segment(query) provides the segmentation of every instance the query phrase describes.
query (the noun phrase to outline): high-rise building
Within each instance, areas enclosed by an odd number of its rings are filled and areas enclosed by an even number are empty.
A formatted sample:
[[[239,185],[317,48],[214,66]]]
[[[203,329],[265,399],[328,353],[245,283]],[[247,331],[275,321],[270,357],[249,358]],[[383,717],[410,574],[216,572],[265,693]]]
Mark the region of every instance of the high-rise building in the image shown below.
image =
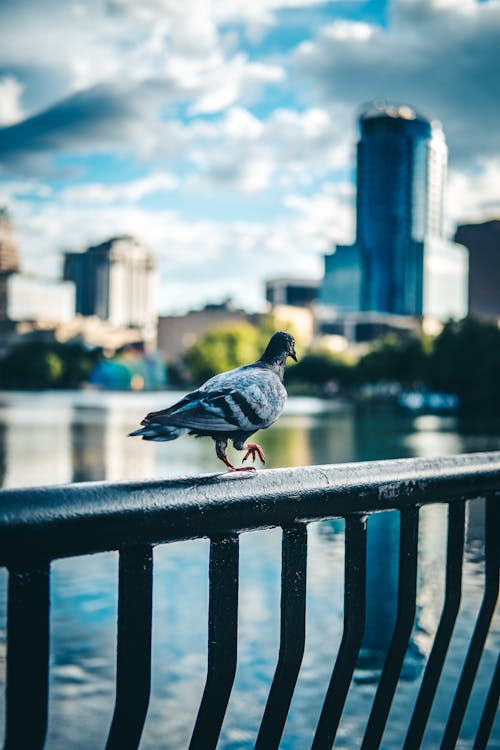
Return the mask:
[[[0,207],[0,324],[4,332],[9,331],[9,337],[4,340],[4,344],[8,341],[11,345],[19,332],[19,323],[25,334],[28,330],[26,323],[34,330],[46,330],[50,327],[69,322],[74,315],[74,285],[68,282],[63,283],[31,274],[25,274],[20,271],[20,260],[14,226],[6,209]]]
[[[9,320],[17,322],[35,321],[46,326],[50,324],[56,326],[60,324],[68,323],[74,318],[75,285],[68,281],[63,282],[19,273],[12,273],[9,278],[7,284],[8,303],[7,308],[7,315]]]
[[[5,323],[8,319],[8,278],[19,270],[19,255],[14,233],[14,227],[6,208],[0,206],[0,323]]]
[[[494,322],[500,321],[500,219],[474,224],[470,224],[458,226],[454,239],[468,248],[469,252],[469,282],[468,286],[469,306],[469,313],[473,316]]]
[[[317,300],[319,285],[319,281],[308,279],[278,278],[265,281],[266,293],[266,301],[273,307],[280,305],[286,305],[300,307],[309,307]]]
[[[325,278],[319,300],[341,312],[360,312],[419,317],[427,316],[441,320],[451,317],[463,317],[466,313],[467,250],[446,240],[443,233],[443,200],[447,160],[447,148],[440,124],[430,121],[407,106],[391,106],[383,102],[375,102],[362,112],[359,120],[360,132],[357,154],[357,227],[355,245],[338,247],[334,253],[325,257]]]
[[[64,279],[72,281],[76,284],[76,312],[84,316],[96,316],[114,326],[133,327],[150,330],[156,327],[157,316],[156,301],[156,273],[154,257],[139,241],[129,236],[113,238],[96,246],[89,247],[85,252],[66,252],[64,260]]]

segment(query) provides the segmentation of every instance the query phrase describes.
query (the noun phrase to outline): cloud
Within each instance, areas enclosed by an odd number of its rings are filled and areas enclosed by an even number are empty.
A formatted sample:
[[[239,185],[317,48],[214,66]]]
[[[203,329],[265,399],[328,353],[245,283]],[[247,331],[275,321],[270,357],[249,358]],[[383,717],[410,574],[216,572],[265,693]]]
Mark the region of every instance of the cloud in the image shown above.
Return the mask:
[[[473,172],[451,170],[450,175],[446,201],[449,224],[449,233],[453,232],[456,225],[472,222],[478,222],[500,217],[500,154],[499,156],[479,162],[478,169]]]
[[[308,85],[313,97],[320,105],[333,111],[339,106],[357,109],[361,103],[377,97],[406,102],[442,121],[449,143],[451,160],[463,163],[479,155],[491,155],[499,152],[498,123],[500,116],[500,78],[498,74],[500,39],[500,3],[496,0],[479,3],[474,0],[463,0],[459,3],[440,0],[397,0],[393,5],[391,24],[386,28],[360,23],[336,22],[320,29],[316,37],[299,45],[294,54],[294,70],[298,81]]]
[[[190,113],[194,115],[204,113],[220,112],[238,101],[250,101],[255,98],[263,85],[281,83],[285,77],[284,71],[280,66],[248,61],[246,55],[238,54],[224,64],[220,61],[211,71],[204,71],[208,74],[202,91],[190,107]]]
[[[63,250],[79,250],[118,234],[128,233],[136,236],[152,248],[157,258],[161,279],[162,295],[159,302],[161,311],[183,310],[202,305],[208,296],[214,299],[232,295],[239,304],[258,310],[264,302],[264,279],[284,273],[300,276],[319,277],[321,270],[321,253],[326,245],[323,229],[315,226],[312,211],[306,222],[300,212],[283,212],[270,222],[241,220],[221,221],[210,219],[188,220],[175,211],[147,210],[136,205],[103,204],[97,212],[93,204],[70,202],[54,198],[50,201],[31,204],[24,200],[10,202],[16,224],[23,270],[36,273],[42,266],[44,274],[57,277],[61,272]],[[307,213],[304,203],[302,213]]]
[[[161,122],[157,117],[157,113],[162,104],[178,94],[174,84],[170,87],[168,83],[151,80],[134,86],[103,84],[71,95],[42,111],[15,124],[0,129],[0,171],[27,174],[53,174],[52,160],[59,155],[71,153],[85,155],[106,151],[113,153],[126,154],[137,161],[148,159],[153,150],[163,157],[178,152],[183,136],[183,127],[174,121]]]
[[[314,108],[299,112],[289,109],[276,109],[265,119],[259,119],[241,107],[233,107],[216,123],[194,123],[190,128],[191,147],[189,157],[195,166],[195,176],[190,179],[191,185],[199,187],[208,184],[230,187],[249,193],[265,190],[272,186],[288,189],[292,187],[308,186],[336,169],[343,168],[349,163],[350,151],[340,124],[325,110]]]
[[[121,33],[125,39],[130,39],[139,32],[130,25],[115,27],[102,11],[102,4],[97,0],[88,0],[84,3],[64,2],[57,0],[47,0],[42,4],[26,0],[12,1],[0,2],[0,27],[3,31],[0,49],[0,70],[18,70],[26,84],[25,96],[27,108],[32,115],[35,107],[44,108],[55,101],[79,90],[110,79],[119,72],[121,65],[119,47]],[[43,70],[42,100],[39,93],[40,77],[37,72]]]
[[[165,1],[138,3],[91,0],[85,3],[65,3],[58,0],[50,0],[42,6],[36,3],[0,3],[0,27],[7,30],[0,51],[0,71],[21,69],[26,83],[25,97],[30,115],[35,115],[37,109],[53,108],[54,99],[64,100],[75,94],[101,85],[131,87],[150,81],[156,81],[167,89],[169,102],[184,103],[188,100],[193,114],[217,112],[239,100],[244,102],[257,97],[262,87],[282,83],[285,73],[278,64],[260,60],[252,60],[243,52],[234,49],[234,38],[227,30],[218,28],[221,21],[214,6],[204,0],[191,0],[185,3]],[[45,85],[45,99],[41,106],[34,71],[44,69]]]
[[[8,206],[15,203],[17,198],[22,198],[30,200],[37,199],[45,199],[50,198],[53,194],[53,190],[51,186],[43,181],[22,179],[23,180],[9,180],[4,182],[0,181],[0,205]]]
[[[273,186],[287,189],[300,185],[307,187],[333,170],[348,167],[352,152],[342,121],[319,107],[300,112],[290,109],[276,109],[266,118],[260,119],[243,107],[231,107],[222,116],[209,120],[195,118],[188,122],[156,119],[156,112],[169,93],[156,81],[149,81],[132,88],[101,86],[71,96],[43,112],[14,125],[0,129],[0,169],[27,174],[49,174],[54,171],[51,160],[55,155],[68,153],[87,154],[105,151],[127,155],[137,162],[168,165],[172,168],[183,164],[183,181],[188,188],[198,191],[216,187],[236,189],[244,193],[255,193]],[[110,189],[93,185],[90,190],[96,196]]]
[[[177,21],[181,17],[186,19],[184,37],[191,38],[195,24],[198,31],[206,32],[214,25],[240,24],[252,26],[271,26],[278,22],[277,14],[281,11],[292,9],[304,9],[310,7],[324,5],[325,0],[254,0],[250,2],[246,0],[218,0],[212,3],[208,3],[204,0],[188,0],[184,3],[174,3],[170,0],[144,0],[139,4],[131,0],[112,0],[107,3],[109,8],[123,16],[128,15],[143,19],[148,18],[153,21],[173,14],[177,14]]]
[[[45,161],[49,155],[66,152],[71,149],[82,150],[99,149],[106,145],[112,148],[126,139],[140,134],[135,126],[141,121],[139,104],[115,87],[101,85],[86,91],[74,94],[42,112],[13,125],[0,129],[0,164],[5,169],[27,161],[30,168]]]
[[[314,242],[321,252],[327,252],[333,244],[345,244],[352,243],[355,238],[354,213],[355,193],[354,186],[350,183],[325,183],[318,192],[310,196],[306,196],[299,194],[290,194],[284,197],[284,203],[295,215],[295,226],[300,235]]]
[[[115,203],[134,203],[153,193],[160,192],[168,192],[174,190],[179,184],[178,178],[168,173],[158,172],[142,178],[128,182],[116,184],[94,183],[87,183],[68,188],[62,192],[61,199],[66,202],[98,204],[96,205]]]
[[[248,61],[245,55],[236,55],[225,61],[218,54],[203,63],[198,59],[176,67],[176,60],[170,61],[168,70],[159,75],[134,82],[122,83],[101,83],[71,94],[35,114],[0,129],[0,170],[27,173],[39,173],[50,170],[52,157],[72,151],[83,154],[106,150],[116,153],[126,153],[134,159],[165,158],[181,154],[183,140],[196,132],[196,127],[191,128],[176,117],[178,106],[189,103],[190,115],[214,114],[229,107],[236,101],[250,101],[257,96],[261,86],[279,83],[283,78],[283,70],[278,66]],[[21,93],[9,77],[4,85],[6,96],[5,113],[6,121],[18,120],[21,114],[16,97]],[[165,113],[170,107],[169,118],[165,120]]]
[[[0,125],[9,125],[23,119],[23,112],[21,104],[21,96],[25,87],[12,76],[6,76],[0,79]]]

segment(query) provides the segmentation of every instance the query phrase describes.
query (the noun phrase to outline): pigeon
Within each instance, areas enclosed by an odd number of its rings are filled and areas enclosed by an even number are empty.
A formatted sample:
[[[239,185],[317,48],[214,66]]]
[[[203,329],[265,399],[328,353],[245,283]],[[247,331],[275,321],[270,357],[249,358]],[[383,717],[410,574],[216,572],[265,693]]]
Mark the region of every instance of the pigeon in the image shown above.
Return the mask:
[[[279,331],[273,334],[260,358],[253,363],[216,375],[208,380],[196,390],[188,394],[172,406],[163,410],[149,413],[141,422],[142,427],[130,433],[129,436],[141,436],[144,440],[157,441],[171,441],[186,433],[199,437],[209,435],[215,442],[216,454],[230,472],[254,470],[253,466],[234,467],[227,455],[228,440],[232,440],[235,450],[246,450],[243,463],[251,456],[254,464],[257,455],[263,464],[266,457],[260,445],[246,442],[250,436],[258,430],[268,428],[277,420],[286,403],[287,393],[283,383],[285,364],[288,356],[297,361],[294,337],[285,332]]]

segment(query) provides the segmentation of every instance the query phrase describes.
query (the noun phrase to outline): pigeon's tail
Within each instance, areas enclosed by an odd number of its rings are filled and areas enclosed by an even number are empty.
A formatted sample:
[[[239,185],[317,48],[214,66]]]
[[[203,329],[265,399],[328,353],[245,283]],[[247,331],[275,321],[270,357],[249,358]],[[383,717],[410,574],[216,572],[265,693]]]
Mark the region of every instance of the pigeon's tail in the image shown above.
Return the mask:
[[[145,426],[138,429],[130,433],[129,436],[141,436],[144,440],[155,441],[171,441],[176,439],[183,434],[187,432],[186,428],[171,426],[156,423],[150,423]]]

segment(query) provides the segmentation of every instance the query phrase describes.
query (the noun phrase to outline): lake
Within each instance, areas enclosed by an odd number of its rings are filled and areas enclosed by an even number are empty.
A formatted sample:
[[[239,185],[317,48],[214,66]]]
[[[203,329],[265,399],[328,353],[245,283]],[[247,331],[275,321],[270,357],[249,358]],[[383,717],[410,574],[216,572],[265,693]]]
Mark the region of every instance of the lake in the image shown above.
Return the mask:
[[[183,437],[173,443],[150,443],[126,437],[148,411],[168,406],[181,394],[78,392],[0,393],[0,481],[3,488],[94,480],[114,480],[192,475],[222,470],[211,440]],[[117,554],[110,553],[54,562],[52,591],[49,750],[94,750],[104,745],[113,710],[117,592]],[[265,451],[269,468],[419,456],[429,457],[464,452],[500,450],[500,429],[460,425],[455,416],[413,415],[392,410],[298,397],[291,398],[278,424],[257,436]],[[161,545],[155,549],[152,697],[140,750],[179,750],[188,744],[205,680],[208,594],[208,540]],[[219,745],[220,750],[247,750],[253,747],[276,663],[279,640],[280,567],[281,531],[272,530],[241,535],[239,649],[237,674]],[[344,521],[328,521],[309,525],[307,632],[304,660],[280,749],[303,750],[310,746],[342,634]],[[358,750],[394,622],[396,599],[399,516],[391,511],[371,517],[368,523],[367,626],[362,652],[334,747]],[[416,621],[382,746],[386,750],[399,750],[443,605],[446,508],[437,504],[421,510]],[[483,592],[484,502],[480,499],[468,503],[462,604],[423,745],[430,750],[438,747]],[[500,646],[500,618],[497,613],[485,648],[457,748],[470,748]],[[6,574],[0,570],[0,682],[5,679],[5,646]],[[500,750],[500,721],[498,716],[488,747]],[[231,453],[237,463],[242,454]]]

